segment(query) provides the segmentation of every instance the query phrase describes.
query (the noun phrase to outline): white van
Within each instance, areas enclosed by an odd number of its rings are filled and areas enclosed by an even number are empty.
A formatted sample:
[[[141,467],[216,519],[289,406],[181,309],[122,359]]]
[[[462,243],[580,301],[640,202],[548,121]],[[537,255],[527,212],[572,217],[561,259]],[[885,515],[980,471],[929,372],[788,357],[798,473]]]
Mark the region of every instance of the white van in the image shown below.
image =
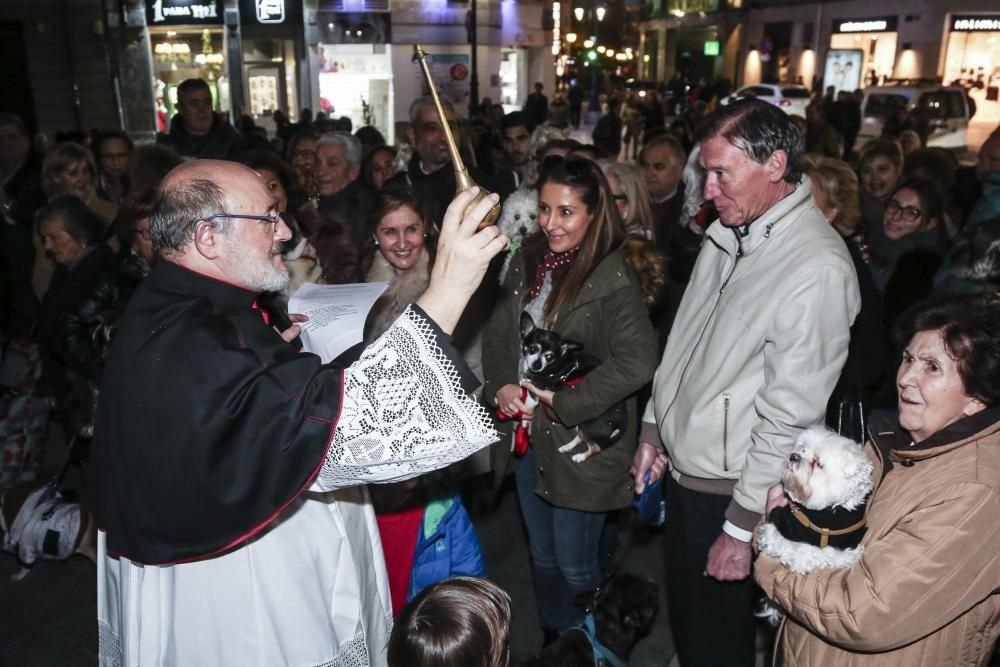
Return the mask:
[[[967,145],[966,131],[968,127],[970,112],[964,90],[959,87],[948,87],[937,84],[891,84],[866,88],[864,94],[862,125],[858,137],[859,147],[881,135],[886,114],[898,104],[906,104],[913,115],[919,109],[925,112],[930,122],[930,133],[927,138],[927,146],[939,147],[958,152],[965,152]]]

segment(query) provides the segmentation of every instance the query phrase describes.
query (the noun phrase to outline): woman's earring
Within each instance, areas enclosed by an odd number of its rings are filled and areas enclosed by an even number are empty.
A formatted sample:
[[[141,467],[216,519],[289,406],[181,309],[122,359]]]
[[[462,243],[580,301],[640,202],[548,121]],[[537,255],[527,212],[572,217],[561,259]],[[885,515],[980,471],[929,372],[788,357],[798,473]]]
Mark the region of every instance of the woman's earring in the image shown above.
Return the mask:
[[[377,247],[380,245],[378,239],[375,237],[373,237],[374,246]]]

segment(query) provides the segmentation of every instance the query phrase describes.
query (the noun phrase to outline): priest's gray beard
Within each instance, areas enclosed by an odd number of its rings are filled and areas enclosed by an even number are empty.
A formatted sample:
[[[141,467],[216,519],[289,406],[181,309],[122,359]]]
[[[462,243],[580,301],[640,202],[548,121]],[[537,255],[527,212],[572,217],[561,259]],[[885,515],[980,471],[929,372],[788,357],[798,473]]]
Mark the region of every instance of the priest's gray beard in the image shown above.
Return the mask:
[[[267,291],[280,292],[286,289],[290,281],[290,275],[287,267],[278,268],[274,266],[273,259],[281,254],[281,246],[279,242],[274,244],[265,262],[256,263],[252,259],[259,251],[246,243],[238,234],[233,234],[231,249],[232,273],[238,277],[239,283],[250,291],[263,292]]]

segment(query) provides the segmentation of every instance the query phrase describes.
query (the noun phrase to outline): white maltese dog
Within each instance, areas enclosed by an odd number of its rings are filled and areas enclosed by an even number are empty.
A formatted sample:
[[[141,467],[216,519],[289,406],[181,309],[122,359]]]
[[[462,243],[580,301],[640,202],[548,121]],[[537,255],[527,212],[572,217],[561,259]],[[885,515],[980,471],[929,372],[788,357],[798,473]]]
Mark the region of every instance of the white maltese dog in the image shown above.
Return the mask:
[[[759,532],[758,542],[759,552],[775,557],[792,572],[802,574],[825,568],[844,568],[852,565],[862,556],[863,548],[860,543],[865,531],[866,501],[873,488],[873,466],[859,444],[822,427],[813,427],[802,432],[784,466],[781,481],[789,501],[787,506],[773,509]],[[780,619],[780,612],[768,602],[758,614],[773,622]]]
[[[511,259],[520,249],[526,239],[539,230],[537,219],[538,209],[537,199],[538,191],[527,187],[521,187],[509,195],[504,202],[501,214],[496,225],[509,240],[507,253],[498,279],[502,284],[507,273]]]

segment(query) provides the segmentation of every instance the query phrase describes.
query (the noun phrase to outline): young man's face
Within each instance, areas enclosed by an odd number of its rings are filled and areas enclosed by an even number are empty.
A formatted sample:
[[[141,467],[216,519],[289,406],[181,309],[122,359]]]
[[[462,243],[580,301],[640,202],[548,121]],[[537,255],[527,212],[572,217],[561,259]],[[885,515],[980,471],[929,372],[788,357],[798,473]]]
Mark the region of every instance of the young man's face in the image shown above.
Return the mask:
[[[205,135],[211,130],[213,119],[213,107],[211,91],[206,88],[198,88],[178,98],[178,107],[186,130],[193,135]]]
[[[531,140],[530,134],[525,126],[517,126],[503,129],[503,145],[504,153],[514,165],[519,166],[526,164],[530,158]]]

